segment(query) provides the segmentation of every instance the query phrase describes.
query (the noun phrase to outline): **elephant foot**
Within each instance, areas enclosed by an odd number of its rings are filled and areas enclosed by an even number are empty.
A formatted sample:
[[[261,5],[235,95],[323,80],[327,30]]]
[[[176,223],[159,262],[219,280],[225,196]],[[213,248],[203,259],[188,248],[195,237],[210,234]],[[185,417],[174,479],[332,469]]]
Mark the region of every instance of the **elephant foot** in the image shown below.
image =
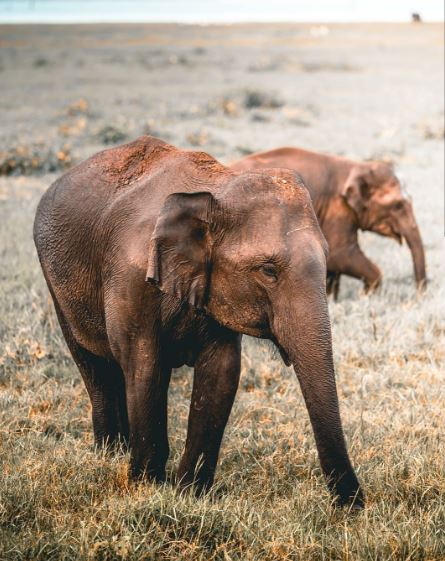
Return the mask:
[[[382,275],[374,280],[370,281],[365,281],[364,286],[364,291],[366,295],[369,295],[377,291],[381,288],[382,282]]]
[[[365,503],[363,495],[361,494],[356,496],[352,498],[350,497],[345,499],[337,498],[334,503],[334,506],[347,509],[350,512],[357,512],[362,511],[365,507]]]
[[[130,478],[136,481],[141,480],[157,483],[164,483],[166,480],[166,475],[165,464],[160,465],[158,461],[155,463],[151,461],[138,461],[135,458],[130,461]]]
[[[96,450],[106,450],[104,451],[111,454],[120,453],[126,454],[129,450],[129,443],[127,438],[122,435],[118,435],[114,437],[106,436],[104,437],[95,435],[95,441],[94,446]]]
[[[335,506],[349,509],[349,511],[359,511],[364,509],[365,505],[365,499],[364,494],[354,474],[354,476],[344,477],[334,485],[333,491],[336,495]]]
[[[195,473],[192,471],[185,471],[180,468],[176,477],[176,483],[182,492],[192,492],[197,498],[209,492],[213,484],[214,476],[214,472],[210,473]],[[205,472],[207,470],[200,470]]]

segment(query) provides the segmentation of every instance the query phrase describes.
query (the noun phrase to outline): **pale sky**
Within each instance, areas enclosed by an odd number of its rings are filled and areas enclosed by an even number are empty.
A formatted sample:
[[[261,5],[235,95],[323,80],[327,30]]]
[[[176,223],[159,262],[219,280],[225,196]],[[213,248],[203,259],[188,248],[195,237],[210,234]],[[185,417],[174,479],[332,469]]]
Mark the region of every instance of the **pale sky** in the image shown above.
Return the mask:
[[[340,21],[409,21],[412,12],[419,12],[425,21],[444,21],[444,0],[124,0],[0,0],[0,22],[8,23],[21,22],[172,22],[198,23],[258,21],[331,22]]]

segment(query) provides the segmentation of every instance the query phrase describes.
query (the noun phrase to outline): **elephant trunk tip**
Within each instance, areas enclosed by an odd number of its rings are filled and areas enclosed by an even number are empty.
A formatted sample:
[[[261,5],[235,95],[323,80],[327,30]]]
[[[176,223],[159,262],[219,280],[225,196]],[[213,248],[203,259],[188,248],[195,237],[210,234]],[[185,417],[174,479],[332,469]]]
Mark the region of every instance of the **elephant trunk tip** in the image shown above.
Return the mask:
[[[418,279],[416,279],[416,284],[417,292],[421,294],[425,293],[427,289],[428,280],[426,276],[425,277]]]
[[[405,229],[402,234],[411,252],[413,262],[415,279],[417,290],[422,293],[425,289],[427,284],[425,252],[419,229],[414,219],[410,226]]]

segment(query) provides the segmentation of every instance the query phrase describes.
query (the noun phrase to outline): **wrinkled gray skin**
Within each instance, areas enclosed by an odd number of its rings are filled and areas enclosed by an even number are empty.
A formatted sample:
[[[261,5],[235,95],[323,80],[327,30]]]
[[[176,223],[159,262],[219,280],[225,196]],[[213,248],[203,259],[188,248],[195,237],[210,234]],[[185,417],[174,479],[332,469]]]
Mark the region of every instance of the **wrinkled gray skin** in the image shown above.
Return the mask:
[[[35,218],[34,240],[64,336],[85,382],[92,403],[94,432],[97,444],[130,443],[132,475],[164,480],[169,450],[167,432],[167,391],[172,368],[186,364],[194,366],[194,382],[185,449],[177,475],[180,485],[195,484],[198,491],[212,484],[222,437],[239,381],[241,333],[273,340],[285,361],[294,365],[308,409],[323,470],[331,490],[340,504],[363,505],[363,496],[347,454],[340,420],[333,366],[330,327],[325,289],[326,267],[326,243],[319,228],[307,191],[293,172],[280,170],[239,173],[229,170],[204,153],[181,151],[152,137],[142,137],[132,143],[97,154],[56,181],[42,198]]]

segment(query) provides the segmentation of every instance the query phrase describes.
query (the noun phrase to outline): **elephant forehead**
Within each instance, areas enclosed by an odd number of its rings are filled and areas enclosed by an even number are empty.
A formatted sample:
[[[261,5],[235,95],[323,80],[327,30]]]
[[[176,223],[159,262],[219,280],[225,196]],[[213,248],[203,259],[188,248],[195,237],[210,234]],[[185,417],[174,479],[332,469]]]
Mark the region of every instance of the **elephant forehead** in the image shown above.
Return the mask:
[[[318,241],[317,231],[312,220],[305,216],[290,212],[286,207],[275,210],[265,206],[261,206],[252,211],[231,230],[226,237],[228,254],[235,259],[261,254],[265,256],[280,256],[285,257],[292,253],[296,246],[308,245],[311,240]]]
[[[284,201],[302,204],[309,198],[309,194],[303,183],[303,181],[296,172],[289,170],[277,168],[257,169],[247,171],[235,176],[230,183],[226,193],[229,197],[233,196],[239,200],[241,198],[246,200],[250,198],[267,198],[272,195],[276,198]]]
[[[244,192],[243,197],[237,199],[233,202],[234,210],[242,214],[244,221],[255,221],[259,219],[268,221],[277,220],[282,223],[293,220],[303,220],[307,218],[311,219],[314,215],[312,204],[308,193],[304,189],[294,190],[290,187],[284,189],[278,188],[274,185],[266,187],[262,186],[257,189]]]
[[[383,204],[388,204],[393,202],[397,200],[400,200],[404,198],[402,191],[399,184],[392,183],[387,185],[384,185],[378,194],[378,200]]]
[[[308,228],[313,227],[314,219],[309,202],[307,205],[295,204],[273,196],[266,197],[257,197],[247,202],[238,225],[240,235],[265,237],[274,236],[285,237],[289,231],[299,228]]]

